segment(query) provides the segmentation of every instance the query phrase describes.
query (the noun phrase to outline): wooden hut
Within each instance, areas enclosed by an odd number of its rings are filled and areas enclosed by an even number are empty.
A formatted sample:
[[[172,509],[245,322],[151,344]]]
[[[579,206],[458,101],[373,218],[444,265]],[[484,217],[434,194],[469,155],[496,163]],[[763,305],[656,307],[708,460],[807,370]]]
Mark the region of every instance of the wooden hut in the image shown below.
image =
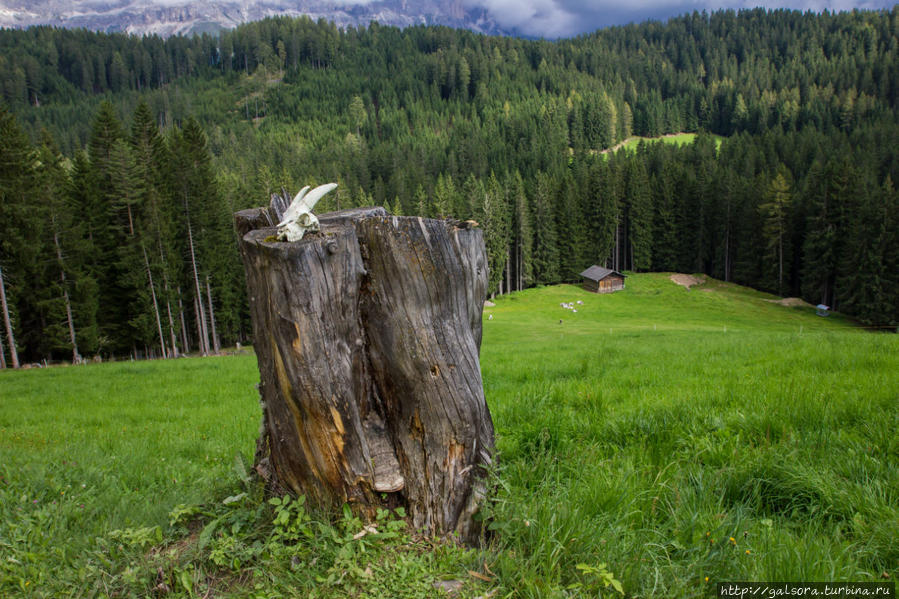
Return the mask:
[[[625,285],[624,281],[625,275],[613,270],[595,265],[579,274],[583,279],[582,285],[586,290],[598,293],[609,293],[623,289]]]

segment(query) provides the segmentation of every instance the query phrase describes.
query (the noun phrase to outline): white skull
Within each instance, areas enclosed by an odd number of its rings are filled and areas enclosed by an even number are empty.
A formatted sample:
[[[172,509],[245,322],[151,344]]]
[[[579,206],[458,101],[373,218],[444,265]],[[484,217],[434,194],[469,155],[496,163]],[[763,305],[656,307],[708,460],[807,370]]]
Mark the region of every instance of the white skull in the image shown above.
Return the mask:
[[[278,240],[293,242],[301,240],[307,231],[316,232],[320,230],[320,225],[318,219],[311,211],[317,202],[325,195],[337,187],[336,182],[318,186],[309,193],[309,186],[303,187],[283,215],[282,221],[278,225]]]

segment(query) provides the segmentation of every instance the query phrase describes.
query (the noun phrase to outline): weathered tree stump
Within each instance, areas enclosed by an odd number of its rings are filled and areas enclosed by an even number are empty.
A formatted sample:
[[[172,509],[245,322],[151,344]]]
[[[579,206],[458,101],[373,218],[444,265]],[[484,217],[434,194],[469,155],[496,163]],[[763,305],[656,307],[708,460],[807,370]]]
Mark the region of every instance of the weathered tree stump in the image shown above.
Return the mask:
[[[276,200],[270,208],[238,212],[236,217],[249,292],[264,411],[255,468],[274,488],[302,494],[319,505],[338,506],[346,502],[358,512],[371,514],[377,507],[405,507],[415,527],[436,535],[456,533],[468,543],[477,539],[478,527],[473,518],[485,493],[484,467],[490,463],[494,440],[492,420],[484,398],[479,362],[482,305],[486,295],[487,269],[482,231],[451,221],[389,216],[383,208],[345,210],[320,216],[321,231],[292,244],[273,240],[280,213]]]

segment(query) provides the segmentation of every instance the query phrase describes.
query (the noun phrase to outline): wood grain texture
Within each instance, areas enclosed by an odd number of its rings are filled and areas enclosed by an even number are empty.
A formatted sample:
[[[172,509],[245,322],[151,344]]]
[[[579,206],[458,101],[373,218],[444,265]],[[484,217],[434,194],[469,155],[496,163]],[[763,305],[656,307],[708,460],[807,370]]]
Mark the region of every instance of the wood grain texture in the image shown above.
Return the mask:
[[[322,506],[348,503],[359,512],[372,514],[376,507],[405,506],[415,527],[438,536],[456,532],[464,541],[475,541],[479,529],[473,518],[484,496],[483,468],[490,463],[494,440],[492,421],[484,397],[478,356],[481,338],[481,313],[487,285],[487,267],[482,231],[448,221],[388,216],[381,207],[343,211],[320,216],[322,230],[295,243],[269,241],[276,232],[266,208],[236,214],[247,278],[261,382],[263,425],[257,447],[256,468],[274,488],[305,495]]]

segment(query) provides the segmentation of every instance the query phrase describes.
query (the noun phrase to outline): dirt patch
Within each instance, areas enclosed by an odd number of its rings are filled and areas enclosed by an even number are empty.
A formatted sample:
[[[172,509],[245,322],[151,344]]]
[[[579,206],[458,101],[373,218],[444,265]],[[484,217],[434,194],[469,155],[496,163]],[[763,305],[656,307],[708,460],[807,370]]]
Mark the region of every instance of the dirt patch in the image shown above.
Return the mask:
[[[765,301],[788,307],[813,307],[811,304],[805,301],[800,298],[794,297],[790,297],[777,300],[763,300]]]
[[[485,308],[490,307],[495,307],[496,304],[493,302],[489,300],[487,300],[484,302],[484,306]]]
[[[705,277],[696,277],[692,275],[676,273],[669,277],[671,281],[688,289],[695,285],[699,285],[705,283]]]

